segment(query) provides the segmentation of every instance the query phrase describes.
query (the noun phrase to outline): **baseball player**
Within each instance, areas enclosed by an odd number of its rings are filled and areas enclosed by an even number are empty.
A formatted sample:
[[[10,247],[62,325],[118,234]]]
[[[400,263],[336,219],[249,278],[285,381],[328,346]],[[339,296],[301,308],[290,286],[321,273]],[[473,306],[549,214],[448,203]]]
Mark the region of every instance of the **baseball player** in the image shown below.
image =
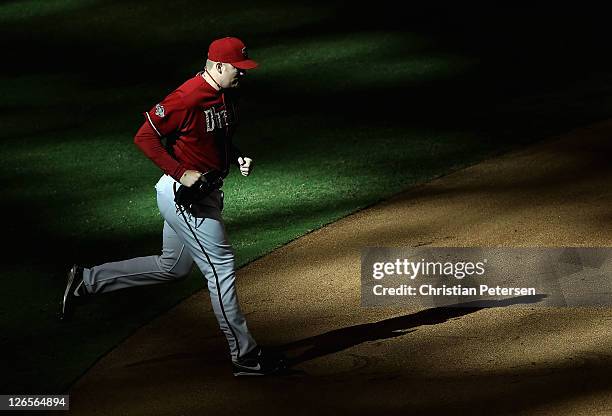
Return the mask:
[[[164,219],[162,255],[142,257],[84,268],[74,265],[68,274],[68,280],[61,305],[60,318],[65,321],[70,318],[76,305],[92,295],[130,287],[168,282],[188,276],[194,261],[206,278],[214,312],[221,329],[228,340],[234,375],[264,375],[274,373],[284,368],[285,363],[282,357],[258,346],[248,329],[246,321],[238,302],[235,285],[234,253],[227,239],[221,213],[223,205],[223,192],[215,187],[186,206],[179,206],[175,201],[176,192],[186,188],[197,189],[208,174],[214,171],[221,179],[228,175],[231,164],[238,164],[242,176],[248,176],[253,166],[253,160],[242,155],[232,143],[232,136],[238,122],[238,108],[235,92],[247,70],[255,69],[258,64],[249,58],[244,43],[236,37],[226,37],[214,41],[210,44],[205,68],[183,84],[143,115],[145,119],[134,139],[136,145],[165,173],[156,184],[158,208]]]

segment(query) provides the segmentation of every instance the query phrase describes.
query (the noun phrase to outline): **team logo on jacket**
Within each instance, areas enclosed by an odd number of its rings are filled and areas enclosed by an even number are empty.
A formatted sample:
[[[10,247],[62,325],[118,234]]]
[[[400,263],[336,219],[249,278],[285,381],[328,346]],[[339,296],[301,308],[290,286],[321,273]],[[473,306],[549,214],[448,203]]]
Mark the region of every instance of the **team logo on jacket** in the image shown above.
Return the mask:
[[[165,110],[163,106],[164,105],[158,104],[155,107],[155,115],[156,115],[161,118],[163,118],[165,115]]]
[[[211,108],[204,110],[206,127],[206,132],[211,132],[217,129],[225,128],[235,123],[232,115],[225,109],[220,111],[216,110],[215,107],[211,107]]]

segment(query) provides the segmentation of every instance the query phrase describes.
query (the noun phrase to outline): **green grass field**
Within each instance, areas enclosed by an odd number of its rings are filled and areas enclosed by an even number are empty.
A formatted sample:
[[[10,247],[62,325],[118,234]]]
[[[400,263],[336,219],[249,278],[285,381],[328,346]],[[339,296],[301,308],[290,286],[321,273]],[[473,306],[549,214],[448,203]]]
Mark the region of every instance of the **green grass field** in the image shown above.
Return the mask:
[[[154,253],[160,250],[162,220],[157,211],[153,186],[161,173],[132,143],[133,134],[143,121],[142,114],[203,65],[206,48],[211,39],[229,34],[243,37],[261,68],[249,74],[244,89],[242,125],[235,140],[257,162],[253,176],[245,179],[235,174],[226,180],[226,224],[241,266],[302,235],[407,188],[516,147],[610,116],[612,83],[609,60],[599,52],[606,38],[601,27],[588,24],[588,30],[567,32],[563,23],[582,18],[568,13],[546,21],[546,31],[540,25],[546,11],[484,10],[479,14],[460,9],[416,8],[406,15],[394,11],[355,10],[345,3],[232,2],[220,7],[200,2],[66,1],[13,1],[0,5],[0,35],[11,48],[6,50],[2,67],[0,114],[2,147],[0,170],[6,187],[2,196],[6,234],[0,310],[1,393],[50,393],[62,391],[102,355],[144,323],[204,286],[198,270],[187,280],[171,285],[108,294],[83,307],[72,324],[58,324],[55,315],[68,267],[75,261],[87,265]]]

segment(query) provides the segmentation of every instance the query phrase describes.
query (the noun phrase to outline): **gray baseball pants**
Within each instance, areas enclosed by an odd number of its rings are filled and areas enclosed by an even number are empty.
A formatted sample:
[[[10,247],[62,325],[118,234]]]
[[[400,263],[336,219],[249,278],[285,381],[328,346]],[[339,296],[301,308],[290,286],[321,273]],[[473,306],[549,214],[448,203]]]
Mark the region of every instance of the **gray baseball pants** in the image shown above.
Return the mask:
[[[202,201],[201,211],[196,218],[185,212],[184,216],[178,211],[174,202],[174,187],[180,185],[168,175],[163,175],[156,185],[158,207],[164,219],[162,254],[107,263],[84,270],[83,279],[85,288],[89,294],[109,292],[129,287],[149,285],[167,282],[185,277],[190,273],[194,260],[206,279],[214,312],[222,331],[228,340],[231,355],[234,360],[255,348],[257,344],[248,330],[245,318],[241,312],[235,287],[234,255],[226,235],[221,213],[223,201],[222,191],[215,191]],[[201,244],[209,258],[203,253],[200,244]]]

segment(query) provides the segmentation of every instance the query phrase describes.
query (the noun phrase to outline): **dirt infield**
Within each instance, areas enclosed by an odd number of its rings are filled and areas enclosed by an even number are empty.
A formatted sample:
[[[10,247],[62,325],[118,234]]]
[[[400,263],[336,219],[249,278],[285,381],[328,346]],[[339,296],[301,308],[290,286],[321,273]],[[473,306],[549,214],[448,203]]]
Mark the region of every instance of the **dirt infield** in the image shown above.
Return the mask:
[[[612,308],[568,308],[504,307],[485,309],[437,309],[361,308],[360,303],[360,249],[365,246],[612,246],[612,141],[612,120],[556,137],[524,150],[484,162],[409,191],[386,202],[353,215],[295,241],[239,271],[239,293],[251,330],[262,344],[281,345],[297,362],[295,375],[266,378],[232,378],[225,343],[214,319],[207,293],[201,291],[146,326],[104,357],[70,389],[72,414],[117,415],[320,414],[510,414],[549,415],[612,414]]]

